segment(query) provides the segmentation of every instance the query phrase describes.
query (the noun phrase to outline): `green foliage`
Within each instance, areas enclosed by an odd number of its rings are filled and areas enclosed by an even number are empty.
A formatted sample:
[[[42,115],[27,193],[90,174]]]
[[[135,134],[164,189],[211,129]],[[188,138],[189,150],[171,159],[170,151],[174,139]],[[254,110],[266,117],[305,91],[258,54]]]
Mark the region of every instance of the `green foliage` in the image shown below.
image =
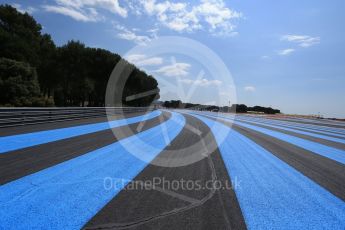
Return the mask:
[[[263,107],[259,106],[249,107],[243,104],[234,104],[230,107],[226,106],[221,107],[212,105],[206,105],[187,103],[183,103],[182,101],[178,100],[172,100],[170,101],[165,101],[163,104],[164,107],[169,108],[187,108],[192,109],[209,111],[234,112],[240,113],[255,112],[263,113],[268,114],[273,114],[280,113],[280,110],[276,109],[272,109],[271,107]]]
[[[15,98],[6,97],[2,97],[0,104],[4,104],[14,106],[50,106],[54,105],[61,106],[105,106],[105,93],[109,77],[114,67],[122,58],[118,55],[110,52],[106,50],[87,47],[79,41],[70,41],[65,45],[61,47],[56,47],[50,35],[41,33],[41,25],[36,22],[32,16],[18,12],[16,9],[8,5],[0,5],[0,57],[16,60],[16,66],[20,66],[21,72],[24,76],[32,76],[32,80],[26,82],[27,86],[23,86],[25,81],[18,76],[9,65],[4,64],[2,68],[11,68],[1,70],[7,72],[11,77],[6,82],[8,88],[7,90],[12,92],[11,96]],[[159,93],[157,81],[151,76],[133,66],[133,71],[127,80],[125,85],[123,99],[128,96],[156,89]],[[145,106],[150,104],[154,99],[159,98],[159,94],[155,94],[127,102],[123,100],[124,104],[130,106]],[[38,77],[33,73],[37,70]],[[1,78],[7,77],[1,73]],[[32,94],[30,97],[22,96]]]
[[[1,56],[20,61],[28,62],[33,66],[39,66],[39,55],[41,36],[41,27],[33,18],[33,17],[27,14],[23,14],[19,12],[14,8],[8,5],[0,6],[0,50]]]
[[[270,107],[254,106],[255,107],[250,107],[249,106],[248,111],[258,112],[262,112],[266,114],[273,114],[280,113],[280,110],[274,109]]]
[[[165,106],[163,107],[170,108],[182,108],[186,107],[183,105],[185,104],[181,102],[183,101],[177,100],[172,100],[170,101],[165,101],[163,105]],[[190,108],[195,107],[200,105],[198,104],[194,104],[196,105],[190,104],[187,105],[189,106],[185,108]]]
[[[126,82],[122,100],[124,104],[128,105],[129,106],[146,106],[150,104],[153,100],[158,99],[159,99],[159,94],[157,93],[131,101],[126,101],[126,97],[134,95],[151,91],[158,89],[158,84],[156,80],[151,76],[149,76],[144,72],[136,68],[134,68],[134,69],[128,78],[127,82]]]
[[[0,58],[0,105],[13,106],[46,106],[46,100],[40,96],[40,92],[39,85],[37,79],[37,75],[35,69],[31,67],[27,63],[15,61],[10,59]]]
[[[242,104],[236,104],[232,105],[231,109],[233,112],[244,113],[251,112],[255,112],[269,114],[273,114],[280,113],[280,110],[271,108],[272,107],[264,107],[260,106],[248,107],[246,105]]]

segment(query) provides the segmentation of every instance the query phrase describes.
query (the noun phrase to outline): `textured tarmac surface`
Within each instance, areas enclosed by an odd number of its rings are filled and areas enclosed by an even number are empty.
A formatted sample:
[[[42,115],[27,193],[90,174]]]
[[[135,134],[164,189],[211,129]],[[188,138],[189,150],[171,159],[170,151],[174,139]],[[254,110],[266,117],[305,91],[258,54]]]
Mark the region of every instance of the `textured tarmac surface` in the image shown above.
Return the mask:
[[[260,116],[237,116],[204,112],[182,111],[162,111],[160,115],[151,117],[141,113],[128,116],[129,125],[115,121],[113,130],[99,125],[107,118],[98,118],[6,128],[0,129],[0,140],[4,142],[0,149],[0,229],[22,228],[69,229],[274,229],[342,229],[345,225],[345,124],[326,120],[306,119],[273,119]],[[77,128],[77,134],[71,137],[58,130],[83,125],[92,125],[86,130]],[[17,147],[16,143],[24,134],[34,139],[24,138]],[[55,132],[67,137],[55,140]],[[38,138],[41,132],[45,142],[40,144]],[[8,146],[15,149],[7,152]]]

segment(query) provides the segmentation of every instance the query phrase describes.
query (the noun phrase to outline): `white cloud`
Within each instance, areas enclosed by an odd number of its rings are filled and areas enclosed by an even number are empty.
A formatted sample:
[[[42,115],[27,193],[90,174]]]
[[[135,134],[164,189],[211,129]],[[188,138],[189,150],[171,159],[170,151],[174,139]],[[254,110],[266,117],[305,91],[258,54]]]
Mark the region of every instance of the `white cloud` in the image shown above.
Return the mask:
[[[29,6],[28,7],[24,7],[20,4],[14,3],[10,5],[12,6],[18,10],[19,12],[24,13],[32,14],[37,11],[37,9],[33,7]]]
[[[221,33],[227,34],[228,33],[232,35],[233,37],[233,32],[235,28],[235,26],[229,20],[241,18],[242,14],[238,12],[234,11],[227,7],[226,6],[223,0],[203,0],[200,5],[195,7],[193,10],[195,13],[196,17],[200,16],[199,17],[207,22],[210,27],[210,31],[215,31],[220,28]]]
[[[130,62],[136,65],[141,67],[146,66],[150,66],[161,65],[163,62],[163,58],[159,57],[147,57],[146,55],[140,54],[133,54],[126,57],[126,59]]]
[[[242,14],[227,7],[223,0],[201,0],[199,4],[193,6],[184,2],[159,1],[153,0],[139,0],[145,14],[156,17],[159,23],[172,30],[179,32],[190,32],[203,29],[208,31],[215,35],[228,35],[233,36],[237,34],[234,31],[235,27],[232,22],[233,19],[237,19],[242,17]]]
[[[262,55],[264,56],[261,56],[261,59],[265,60],[270,59],[270,57],[266,55]]]
[[[118,38],[130,41],[132,41],[140,45],[145,45],[146,43],[151,41],[154,37],[152,37],[145,35],[141,35],[137,34],[135,29],[130,30],[122,25],[118,24],[114,22],[113,25],[114,27],[117,31],[117,36]]]
[[[125,40],[133,41],[138,44],[145,44],[151,40],[149,37],[142,35],[138,35],[132,31],[128,30],[126,31],[124,31],[118,34],[118,37]]]
[[[294,52],[296,50],[294,49],[288,48],[290,49],[287,49],[281,50],[277,52],[279,54],[277,55],[285,56],[290,54]]]
[[[320,43],[320,37],[313,37],[306,35],[285,35],[281,37],[281,40],[284,41],[294,42],[298,44],[299,46],[304,47],[309,47]]]
[[[253,92],[257,89],[253,86],[245,86],[244,89],[245,91],[249,92]]]
[[[158,21],[163,25],[175,31],[192,30],[195,25],[197,19],[190,13],[187,12],[187,3],[173,3],[168,1],[160,2],[156,2],[156,0],[140,0],[139,2],[143,8],[143,12],[151,16],[155,16]]]
[[[55,4],[47,4],[42,7],[45,11],[59,13],[71,17],[76,20],[87,22],[88,20],[93,22],[102,20],[106,21],[106,16],[99,11],[102,9],[111,12],[122,17],[127,17],[129,13],[142,20],[144,16],[155,18],[153,24],[160,27],[162,26],[177,32],[185,32],[206,31],[215,36],[235,36],[239,33],[235,31],[234,20],[242,18],[242,14],[228,7],[224,0],[201,0],[191,3],[186,1],[158,0],[129,0],[125,1],[115,0],[55,0]],[[122,37],[124,38],[135,39],[133,33],[126,32]]]
[[[68,8],[63,6],[58,6],[46,5],[42,8],[48,12],[51,12],[66,15],[64,16],[68,16],[78,21],[89,22],[89,21],[93,22],[98,20],[98,14],[95,12],[90,11],[89,13],[76,10],[72,8]]]
[[[186,63],[173,63],[173,64],[165,66],[162,67],[155,71],[154,72],[161,74],[162,74],[165,76],[172,77],[176,77],[185,76],[189,74],[189,72],[188,71],[191,66],[190,64]]]
[[[180,79],[179,81],[183,83],[193,85],[193,84],[199,86],[218,86],[222,84],[222,82],[218,80],[209,80],[205,78],[203,78],[201,79],[194,80],[188,79]]]
[[[71,17],[76,20],[85,22],[92,21],[99,21],[105,18],[98,13],[98,9],[103,9],[123,17],[127,17],[127,10],[119,5],[118,0],[55,0],[56,4],[54,5],[46,5],[42,6],[46,11],[51,12],[62,14]]]

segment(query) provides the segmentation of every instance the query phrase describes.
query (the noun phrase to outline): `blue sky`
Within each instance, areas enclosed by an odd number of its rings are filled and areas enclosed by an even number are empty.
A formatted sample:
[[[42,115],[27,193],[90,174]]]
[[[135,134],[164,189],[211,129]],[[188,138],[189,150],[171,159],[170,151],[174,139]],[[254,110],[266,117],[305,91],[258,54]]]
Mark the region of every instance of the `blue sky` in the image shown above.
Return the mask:
[[[310,114],[321,114],[328,117],[345,117],[345,32],[344,28],[345,16],[343,12],[345,8],[345,1],[341,0],[326,1],[316,0],[286,1],[260,0],[234,0],[230,1],[214,0],[172,1],[147,0],[53,0],[7,1],[0,0],[1,3],[8,3],[23,11],[29,12],[42,24],[44,32],[51,34],[56,44],[61,45],[72,39],[79,40],[89,46],[107,49],[123,55],[137,45],[144,45],[164,36],[183,36],[197,41],[207,46],[221,58],[232,75],[237,94],[237,103],[252,105],[272,106],[280,109],[285,113]],[[163,81],[180,82],[184,90],[194,89],[193,97],[178,96],[183,100],[188,100],[192,102],[226,104],[228,100],[225,93],[233,89],[222,79],[218,79],[206,71],[204,75],[198,78],[202,67],[198,62],[179,55],[148,57],[143,54],[128,57],[157,78],[161,86]],[[169,88],[162,87],[162,99],[173,99],[176,95],[166,92]],[[220,100],[215,99],[215,91],[221,92],[223,96]]]

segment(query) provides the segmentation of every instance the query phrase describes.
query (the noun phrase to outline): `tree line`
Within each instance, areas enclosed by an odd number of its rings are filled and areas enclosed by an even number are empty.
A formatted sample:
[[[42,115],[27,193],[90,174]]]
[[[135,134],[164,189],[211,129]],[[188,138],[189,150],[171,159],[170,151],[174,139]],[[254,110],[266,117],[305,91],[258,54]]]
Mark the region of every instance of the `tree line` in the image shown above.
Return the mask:
[[[116,64],[122,61],[131,71],[123,89],[122,102],[124,106],[147,106],[155,99],[159,98],[158,84],[155,78],[122,59],[120,55],[101,49],[87,47],[79,41],[71,41],[60,47],[56,46],[50,35],[42,33],[42,27],[33,17],[26,13],[21,13],[9,5],[0,5],[0,106],[105,106],[105,94],[109,77]],[[152,90],[156,93],[129,101],[125,100],[129,96]]]
[[[183,101],[177,100],[172,100],[170,101],[164,101],[162,105],[166,108],[195,109],[195,110],[210,111],[230,112],[245,113],[252,112],[270,114],[275,114],[280,113],[280,110],[271,108],[272,107],[265,107],[259,106],[249,107],[243,104],[233,104],[231,107],[227,106],[204,105],[200,104],[186,103],[181,102]]]

